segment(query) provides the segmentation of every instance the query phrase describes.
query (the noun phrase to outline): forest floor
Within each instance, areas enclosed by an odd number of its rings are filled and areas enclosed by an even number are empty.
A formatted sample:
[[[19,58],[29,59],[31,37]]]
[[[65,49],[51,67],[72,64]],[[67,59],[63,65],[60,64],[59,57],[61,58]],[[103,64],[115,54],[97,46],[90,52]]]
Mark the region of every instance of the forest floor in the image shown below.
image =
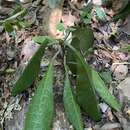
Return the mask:
[[[93,14],[90,24],[93,30],[95,38],[94,47],[94,52],[89,58],[90,63],[95,69],[99,71],[101,75],[104,79],[111,93],[116,96],[122,107],[122,113],[116,112],[112,109],[105,103],[101,100],[99,104],[102,112],[102,120],[99,122],[95,122],[90,119],[86,114],[83,114],[84,126],[85,130],[130,130],[130,65],[130,25],[130,15],[123,21],[112,22],[111,19],[113,15],[112,9],[107,9],[101,6],[105,11],[107,15],[106,19],[110,22],[103,23],[99,21],[96,16],[95,9],[93,7]],[[47,6],[46,0],[36,0],[32,3],[22,4],[28,9],[29,13],[25,18],[31,26],[16,31],[15,37],[14,37],[4,30],[3,26],[0,26],[0,130],[22,130],[24,122],[26,112],[28,108],[29,103],[31,99],[34,94],[38,80],[34,82],[31,88],[30,88],[21,94],[15,97],[13,97],[11,93],[13,85],[16,79],[20,74],[20,70],[23,69],[25,63],[27,63],[37,48],[37,45],[33,43],[32,38],[37,35],[48,35],[46,28],[48,21],[48,16],[52,10]],[[62,102],[63,85],[64,77],[64,71],[61,57],[58,57],[55,62],[55,87],[55,106],[56,110],[55,115],[53,126],[53,130],[73,130],[72,126],[69,123],[66,118]],[[75,24],[80,24],[79,10],[82,9],[83,3],[75,3],[72,2],[67,2],[67,5],[65,9],[67,13],[63,18],[64,22],[67,26]],[[44,73],[47,69],[49,62],[57,48],[56,46],[52,48],[47,48],[41,64],[41,71],[39,75],[39,79]],[[12,10],[12,6],[14,5],[14,2],[8,6],[8,2],[0,7],[0,20],[7,18]],[[71,12],[71,14],[67,12]]]

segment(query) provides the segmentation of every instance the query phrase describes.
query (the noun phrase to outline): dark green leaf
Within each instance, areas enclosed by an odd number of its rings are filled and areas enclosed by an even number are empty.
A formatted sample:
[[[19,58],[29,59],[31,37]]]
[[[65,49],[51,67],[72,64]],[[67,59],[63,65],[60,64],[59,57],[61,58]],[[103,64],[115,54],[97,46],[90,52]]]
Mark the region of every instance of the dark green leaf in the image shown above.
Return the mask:
[[[4,27],[7,32],[9,33],[13,32],[14,29],[10,22],[8,22],[8,21],[4,23]]]
[[[107,83],[111,83],[112,81],[112,73],[110,71],[107,71],[100,73],[101,78]]]
[[[29,107],[29,109],[26,116],[25,125],[24,130],[49,130],[51,129],[51,125],[53,117],[54,108],[53,103],[53,67],[52,63],[51,63],[47,72],[45,76],[41,81],[38,87]]]
[[[68,45],[74,52],[76,57],[77,63],[77,85],[76,90],[78,101],[81,107],[96,121],[98,121],[101,117],[100,111],[97,103],[96,98],[95,91],[90,81],[91,74],[83,57],[80,53],[80,52],[73,48],[72,46]]]
[[[80,50],[84,55],[86,53],[88,49],[92,47],[94,42],[94,38],[93,31],[92,32],[91,28],[87,27],[82,28],[80,27],[78,28],[74,31],[72,32],[72,36],[78,38],[79,40],[79,44]],[[76,46],[77,45],[73,46],[76,47]]]
[[[84,27],[86,28],[76,28],[78,29],[74,30],[72,36],[73,34],[73,38],[71,44],[71,45],[82,53],[85,54],[86,54],[90,47],[91,48],[93,45],[94,41],[94,37],[93,32],[89,27]],[[67,47],[66,50],[67,64],[72,72],[73,73],[75,74],[76,72],[76,62],[75,57],[72,50],[71,49]]]
[[[42,45],[41,45],[37,51],[31,59],[26,67],[19,78],[16,82],[14,86],[13,91],[12,90],[13,95],[16,95],[21,92],[28,88],[33,82],[38,74],[40,69],[40,65],[41,59],[44,53],[44,48],[45,48],[47,44],[47,40],[44,40]]]
[[[76,74],[77,70],[76,67],[77,69],[76,65],[76,61],[75,56],[72,50],[68,47],[66,47],[66,53],[67,51],[66,56],[66,60],[67,64],[69,67],[69,68],[73,74]],[[76,48],[77,48],[78,51],[80,49],[79,44],[80,42],[78,38],[74,37],[72,40],[71,45]]]
[[[65,112],[70,122],[74,126],[75,130],[83,130],[83,125],[81,117],[80,109],[74,98],[71,88],[71,86],[68,76],[67,72],[66,71],[66,76],[64,88],[64,94],[63,98],[64,102]]]
[[[95,88],[95,89],[101,98],[103,98],[106,103],[108,104],[113,108],[118,111],[121,111],[121,106],[120,105],[115,98],[109,91],[105,85],[105,84],[102,79],[101,79],[99,75],[95,70],[91,68],[91,77],[90,78],[92,79],[90,79],[92,83]]]

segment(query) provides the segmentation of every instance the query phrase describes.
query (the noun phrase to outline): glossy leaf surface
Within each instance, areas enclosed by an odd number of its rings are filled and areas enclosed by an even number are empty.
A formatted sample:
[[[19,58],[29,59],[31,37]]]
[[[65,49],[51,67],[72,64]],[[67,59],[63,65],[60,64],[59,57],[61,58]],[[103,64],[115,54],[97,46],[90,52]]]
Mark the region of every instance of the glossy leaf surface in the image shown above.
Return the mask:
[[[64,94],[63,98],[65,110],[65,112],[70,122],[71,124],[72,122],[72,124],[75,129],[76,130],[83,130],[83,125],[81,117],[80,109],[77,103],[76,102],[71,89],[71,85],[69,80],[67,72],[66,71],[66,76],[64,88]]]
[[[35,93],[34,97],[33,97],[27,113],[25,122],[25,126],[24,130],[51,130],[51,125],[53,117],[53,113],[54,109],[53,104],[53,67],[52,63],[51,63],[47,72],[45,76],[41,81]]]
[[[15,84],[12,92],[14,96],[20,93],[29,87],[30,87],[30,86],[38,75],[40,68],[40,64],[43,54],[44,54],[44,50],[47,44],[47,40],[44,40],[43,43],[38,49],[27,65],[25,69],[23,71],[21,75],[18,80],[17,80]]]

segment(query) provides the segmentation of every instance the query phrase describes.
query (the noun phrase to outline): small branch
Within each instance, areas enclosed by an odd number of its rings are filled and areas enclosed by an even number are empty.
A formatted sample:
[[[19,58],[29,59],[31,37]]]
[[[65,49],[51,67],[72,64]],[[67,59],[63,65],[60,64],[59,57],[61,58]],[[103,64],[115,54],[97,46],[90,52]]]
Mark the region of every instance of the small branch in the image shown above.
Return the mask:
[[[16,19],[17,17],[25,13],[26,11],[26,9],[23,9],[23,10],[8,18],[4,20],[0,20],[0,24],[3,24],[4,22]]]

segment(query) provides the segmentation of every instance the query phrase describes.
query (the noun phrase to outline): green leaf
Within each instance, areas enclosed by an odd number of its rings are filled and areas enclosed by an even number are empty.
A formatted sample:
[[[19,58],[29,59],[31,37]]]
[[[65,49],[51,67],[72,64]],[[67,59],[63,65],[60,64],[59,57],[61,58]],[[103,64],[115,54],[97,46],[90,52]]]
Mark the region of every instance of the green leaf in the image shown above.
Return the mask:
[[[62,32],[65,30],[64,24],[60,22],[58,22],[56,26],[56,29]]]
[[[46,38],[46,40],[47,40],[49,44],[51,43],[55,43],[54,42],[56,43],[56,41],[55,39],[49,36],[36,36],[34,37],[33,38],[34,42],[38,43],[39,44],[43,44]]]
[[[24,130],[50,130],[51,125],[53,118],[54,109],[53,102],[53,67],[52,63],[51,63],[47,72],[45,76],[41,81],[37,89],[29,107],[29,109],[26,116],[25,125]]]
[[[121,111],[121,107],[119,103],[118,103],[116,99],[109,91],[105,85],[105,84],[101,78],[100,77],[98,73],[98,71],[97,73],[94,69],[90,68],[91,73],[91,77],[90,78],[92,79],[90,79],[92,83],[95,88],[95,89],[101,98],[103,98],[105,102],[111,106],[113,108],[118,111]]]
[[[101,78],[107,83],[111,83],[112,81],[112,73],[110,71],[107,71],[100,73]]]
[[[71,44],[71,45],[79,51],[84,54],[88,54],[87,53],[90,47],[91,48],[93,45],[94,41],[94,37],[93,32],[89,27],[84,27],[86,28],[75,28],[77,29],[72,32],[73,38]],[[67,46],[66,51],[67,64],[72,72],[72,73],[76,74],[76,61],[73,51],[69,48]]]
[[[103,12],[105,11],[100,8],[102,7],[97,6],[96,8],[96,12],[98,19],[104,22],[108,21],[107,20],[107,17],[105,12]]]
[[[10,33],[14,31],[14,29],[10,22],[6,21],[4,24],[4,27],[7,32]]]
[[[83,10],[80,15],[81,15],[81,19],[86,25],[91,23],[92,15],[91,13],[92,9],[92,2],[89,2],[87,6],[83,8]]]
[[[72,32],[72,36],[78,38],[79,40],[79,44],[80,50],[83,54],[87,54],[85,53],[89,50],[88,49],[92,47],[94,42],[94,35],[92,29],[88,27],[83,27],[85,28],[82,27],[78,27],[80,28],[76,28],[76,30]],[[73,47],[76,47],[76,43],[75,46]]]
[[[12,92],[14,96],[20,93],[29,87],[30,87],[30,86],[33,82],[37,76],[39,72],[40,68],[40,65],[41,59],[44,53],[44,49],[46,46],[48,42],[46,41],[48,40],[44,40],[42,45],[41,45],[37,51],[31,59],[24,70],[19,78],[16,82],[15,84]]]
[[[76,62],[75,56],[72,50],[68,47],[66,47],[66,53],[67,51],[66,56],[66,62],[69,68],[73,74],[76,74],[77,71]],[[75,47],[75,49],[76,47],[78,51],[80,49],[79,45],[80,41],[79,40],[77,37],[74,37],[72,40],[71,45]]]
[[[71,86],[68,76],[67,72],[66,71],[66,76],[64,88],[64,93],[63,98],[65,110],[65,112],[70,122],[74,126],[75,130],[83,130],[83,124],[82,122],[80,109],[74,98],[71,88]]]
[[[97,121],[101,118],[101,114],[97,103],[95,92],[95,90],[90,81],[91,80],[90,78],[91,74],[89,70],[89,68],[87,68],[87,65],[83,57],[80,53],[80,52],[76,50],[76,49],[69,45],[68,45],[74,52],[76,57],[77,63],[77,83],[76,92],[78,100],[79,103],[82,108],[87,112],[88,112],[89,116],[95,120],[96,121]]]
[[[24,20],[20,21],[22,20],[18,20],[17,22],[17,26],[21,29],[22,28],[26,28],[30,26],[31,25],[28,21]]]
[[[23,10],[23,7],[20,5],[16,5],[18,6],[14,7],[13,11],[11,12],[11,16],[15,15],[16,14],[22,10]]]

